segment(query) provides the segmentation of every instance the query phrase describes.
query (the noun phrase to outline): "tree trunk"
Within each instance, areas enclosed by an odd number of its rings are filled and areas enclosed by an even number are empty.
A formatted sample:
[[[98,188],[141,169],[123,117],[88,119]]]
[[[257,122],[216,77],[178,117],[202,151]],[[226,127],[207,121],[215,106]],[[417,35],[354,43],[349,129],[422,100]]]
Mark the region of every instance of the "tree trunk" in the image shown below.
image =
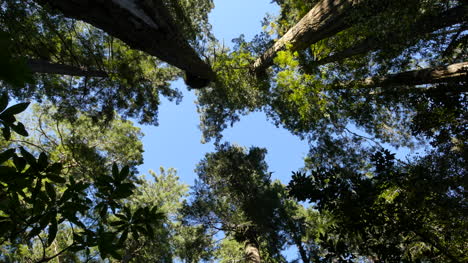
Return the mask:
[[[56,74],[73,76],[92,77],[100,77],[104,78],[108,76],[107,72],[100,70],[87,69],[68,65],[48,62],[48,61],[37,59],[29,59],[26,63],[31,72],[35,73]]]
[[[414,36],[419,36],[453,25],[466,21],[467,7],[466,3],[451,9],[437,16],[431,15],[427,15],[422,18],[413,25],[411,30],[414,34]],[[312,63],[312,66],[322,65],[328,63],[345,59],[356,55],[363,54],[379,49],[383,46],[382,41],[376,38],[368,38],[353,46]],[[396,43],[402,39],[399,37],[395,37],[390,34],[385,38],[385,45]]]
[[[417,85],[438,83],[460,81],[468,81],[468,62],[458,63],[439,67],[422,69],[387,75],[388,76],[380,77],[368,78],[364,80],[358,81],[358,84],[365,86],[374,87],[378,86],[382,87],[386,86]]]
[[[245,245],[244,251],[245,251],[246,262],[251,263],[260,263],[261,261],[259,249],[258,244],[254,241],[247,241]]]
[[[139,1],[133,0],[34,0],[40,4],[57,9],[68,17],[81,20],[103,30],[109,34],[120,39],[132,48],[143,51],[185,71],[187,75],[194,79],[198,79],[200,84],[205,84],[214,79],[214,74],[210,66],[200,58],[194,49],[189,45],[187,40],[182,34],[162,0],[143,0]]]
[[[274,58],[278,52],[285,49],[287,45],[290,45],[291,50],[295,51],[304,49],[314,43],[331,36],[351,26],[346,21],[346,13],[350,7],[364,1],[362,0],[323,0],[318,3],[294,26],[290,29],[264,53],[256,60],[252,66],[252,70],[256,73],[259,74],[271,66]]]

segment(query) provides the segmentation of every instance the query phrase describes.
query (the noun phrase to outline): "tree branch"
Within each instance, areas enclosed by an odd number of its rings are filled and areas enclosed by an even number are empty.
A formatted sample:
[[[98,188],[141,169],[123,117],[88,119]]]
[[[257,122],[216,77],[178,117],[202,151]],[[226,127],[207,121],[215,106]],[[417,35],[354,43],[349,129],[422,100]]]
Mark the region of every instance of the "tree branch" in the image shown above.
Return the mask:
[[[33,73],[52,74],[56,74],[73,76],[90,77],[99,77],[104,78],[109,77],[108,73],[101,70],[97,70],[89,69],[67,65],[64,64],[52,63],[45,60],[37,59],[27,59],[27,65]]]
[[[373,87],[378,86],[382,87],[387,86],[412,85],[416,85],[440,83],[452,81],[464,81],[468,80],[468,62],[462,62],[444,66],[415,70],[379,77],[367,78],[367,79],[358,81],[357,84],[369,87]]]
[[[187,76],[200,79],[207,83],[214,79],[215,75],[210,66],[199,57],[195,50],[191,47],[179,28],[162,0],[125,1],[121,0],[105,1],[101,0],[91,1],[63,0],[34,0],[42,6],[49,6],[58,10],[68,17],[81,20],[105,31],[110,35],[120,39],[132,48],[143,51],[181,69],[186,71]]]
[[[466,5],[461,5],[444,12],[438,16],[426,15],[417,21],[412,27],[413,28],[409,31],[414,33],[412,37],[419,36],[450,26],[463,22],[466,18]],[[354,56],[367,53],[371,51],[377,50],[382,47],[384,41],[386,42],[385,45],[389,45],[401,42],[401,37],[391,36],[396,34],[394,32],[387,35],[383,41],[375,37],[368,38],[351,47],[345,49],[341,51],[311,63],[313,67],[345,59]]]

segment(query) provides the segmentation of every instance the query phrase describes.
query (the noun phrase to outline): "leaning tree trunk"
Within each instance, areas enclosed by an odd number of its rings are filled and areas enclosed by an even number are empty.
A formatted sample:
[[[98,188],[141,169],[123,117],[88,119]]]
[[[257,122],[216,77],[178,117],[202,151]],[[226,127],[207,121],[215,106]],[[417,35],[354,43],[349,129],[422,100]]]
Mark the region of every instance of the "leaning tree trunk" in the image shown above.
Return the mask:
[[[443,28],[465,22],[467,15],[467,4],[464,4],[450,9],[438,15],[426,15],[420,19],[412,26],[411,31],[415,34],[409,37],[422,36],[425,34],[430,33]],[[312,67],[328,63],[342,60],[356,55],[365,54],[371,51],[377,50],[383,46],[395,43],[402,40],[399,36],[395,37],[390,34],[385,37],[385,43],[381,43],[383,41],[376,38],[368,38],[351,47],[348,48],[329,56],[321,59],[311,64]]]
[[[210,66],[200,58],[194,49],[189,45],[187,40],[183,35],[164,4],[163,0],[143,0],[139,1],[133,0],[34,0],[40,4],[57,9],[66,16],[81,20],[103,30],[109,34],[120,39],[132,48],[143,51],[185,71],[188,79],[192,84],[192,88],[200,88],[207,84],[214,79],[214,74]]]
[[[54,74],[74,76],[89,77],[99,77],[104,78],[109,76],[107,72],[100,70],[90,69],[79,67],[72,66],[64,64],[54,63],[45,60],[35,59],[29,59],[25,62],[28,68],[32,73],[37,73]]]
[[[254,241],[247,241],[244,249],[246,261],[248,263],[260,263],[261,261],[260,253],[258,243]]]
[[[364,1],[362,0],[322,0],[313,7],[297,24],[287,31],[287,32],[256,60],[252,66],[252,70],[258,74],[264,71],[270,66],[272,65],[274,58],[278,52],[285,49],[288,44],[293,51],[301,50],[321,40],[334,35],[343,30],[350,27],[350,24],[346,22],[346,15],[350,7]]]
[[[450,65],[432,68],[428,68],[392,74],[382,77],[368,78],[364,80],[358,81],[358,85],[373,87],[380,86],[378,87],[399,86],[410,86],[426,84],[431,84],[449,82],[468,81],[468,62],[462,62],[460,63],[452,64]]]

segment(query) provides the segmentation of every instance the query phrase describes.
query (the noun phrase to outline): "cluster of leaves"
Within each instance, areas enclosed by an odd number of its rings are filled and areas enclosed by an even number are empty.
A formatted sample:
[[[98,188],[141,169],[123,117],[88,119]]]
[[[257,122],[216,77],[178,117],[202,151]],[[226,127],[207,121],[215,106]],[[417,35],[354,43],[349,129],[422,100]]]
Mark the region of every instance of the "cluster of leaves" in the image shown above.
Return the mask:
[[[189,224],[199,224],[215,232],[221,230],[227,235],[227,240],[221,243],[221,248],[216,254],[223,260],[229,260],[225,256],[243,259],[248,256],[245,247],[249,246],[257,249],[262,259],[268,262],[285,262],[280,250],[289,245],[295,245],[302,246],[301,241],[304,231],[303,218],[300,207],[297,203],[288,198],[284,186],[278,181],[272,182],[264,159],[266,153],[265,149],[253,147],[248,150],[241,147],[222,144],[217,147],[217,152],[207,154],[199,164],[196,170],[200,180],[196,182],[193,188],[193,198],[190,203],[186,203],[186,219]]]
[[[193,0],[178,1],[172,0],[165,0],[164,3],[169,10],[174,20],[180,28],[184,37],[188,39],[189,43],[199,52],[202,53],[206,52],[206,47],[207,43],[213,41],[214,37],[211,32],[211,26],[208,20],[208,13],[214,8],[214,4],[212,0],[197,1]]]
[[[101,257],[105,258],[111,255],[116,258],[120,257],[119,250],[131,230],[134,235],[152,235],[155,222],[154,218],[162,217],[156,208],[142,207],[130,214],[121,200],[132,195],[135,187],[134,182],[127,180],[131,174],[128,166],[123,167],[120,171],[114,163],[111,175],[104,174],[96,176],[92,183],[84,180],[76,181],[73,176],[64,179],[62,171],[63,164],[49,160],[48,156],[43,152],[37,157],[21,146],[18,154],[15,148],[7,149],[0,154],[0,221],[1,243],[13,246],[17,244],[28,243],[32,240],[37,239],[41,242],[43,250],[40,260],[47,261],[58,256],[66,251],[78,251],[98,245]],[[24,136],[28,135],[22,123],[15,121],[15,115],[25,110],[29,103],[22,103],[6,108],[8,100],[7,95],[2,95],[2,112],[0,116],[4,140],[10,140],[10,129]],[[73,239],[65,248],[54,255],[50,255],[46,251],[54,242],[60,225],[69,225],[73,233]],[[108,223],[109,214],[121,219]],[[109,228],[116,225],[120,225],[115,231]],[[89,220],[94,219],[99,220],[97,224]],[[94,192],[95,199],[89,199]],[[47,238],[43,237],[47,231]]]
[[[362,255],[387,262],[414,261],[445,261],[462,262],[466,260],[466,206],[463,201],[466,197],[466,186],[463,182],[463,169],[459,162],[452,160],[460,157],[454,156],[427,156],[406,167],[395,164],[394,154],[386,150],[371,156],[374,170],[373,174],[363,174],[345,167],[317,168],[308,175],[302,172],[295,172],[288,187],[290,194],[299,200],[309,200],[322,213],[330,213],[334,220],[333,227],[317,240],[317,244],[327,251],[323,258],[325,262],[337,258],[352,260]]]
[[[32,76],[29,73],[24,61],[13,56],[10,50],[13,45],[10,34],[9,34],[2,29],[0,29],[0,79],[12,85],[17,87],[25,84],[25,82],[29,82],[32,80]]]
[[[157,114],[161,95],[177,102],[182,98],[180,92],[170,87],[170,83],[180,75],[180,71],[142,52],[131,49],[119,40],[112,37],[102,31],[82,22],[66,18],[62,15],[40,7],[32,1],[24,1],[8,0],[2,2],[0,13],[0,30],[7,32],[10,43],[15,43],[2,51],[13,55],[13,60],[22,61],[34,59],[62,65],[72,66],[82,71],[99,71],[102,76],[90,76],[76,77],[52,74],[35,74],[34,79],[20,89],[13,88],[9,85],[3,85],[19,100],[29,99],[33,98],[38,101],[47,99],[60,109],[63,118],[73,119],[79,111],[95,118],[111,120],[117,111],[124,117],[136,118],[143,123],[157,124]]]
[[[463,55],[464,24],[454,22],[450,25],[444,24],[440,17],[448,11],[463,8],[464,4],[453,1],[402,1],[364,1],[346,13],[348,28],[337,34],[324,39],[303,50],[293,52],[286,50],[277,53],[275,64],[264,78],[269,82],[259,86],[259,78],[244,84],[236,80],[237,72],[228,71],[229,65],[221,64],[223,69],[229,72],[229,79],[223,76],[215,88],[224,92],[200,92],[201,127],[207,141],[210,137],[220,139],[222,130],[239,119],[239,116],[253,110],[264,110],[276,125],[284,127],[295,134],[313,141],[320,140],[322,136],[340,136],[351,126],[356,127],[360,132],[377,141],[391,144],[396,147],[414,147],[416,142],[423,142],[422,136],[414,138],[415,132],[411,130],[414,114],[418,109],[414,102],[414,96],[425,97],[423,87],[372,87],[359,85],[357,81],[370,77],[379,77],[392,73],[429,65],[460,62],[467,58]],[[282,7],[280,16],[270,22],[281,36],[315,5],[320,4],[318,0],[306,2],[291,0],[276,1]],[[225,56],[241,61],[244,56],[249,58],[251,65],[254,58],[260,56],[255,51],[261,44],[253,42],[244,43]],[[353,56],[333,59],[323,64],[321,60],[354,48],[361,51]],[[448,84],[458,87],[457,96],[461,96],[466,80]],[[247,70],[246,66],[244,71],[238,70],[246,78]],[[236,84],[236,89],[227,88],[231,83]],[[237,57],[241,51],[246,55]],[[244,92],[253,89],[256,93]],[[430,21],[434,26],[426,26]],[[440,21],[439,25],[431,21]],[[366,43],[361,48],[360,43]],[[240,97],[244,99],[232,100]]]
[[[250,71],[250,66],[254,59],[252,47],[245,42],[242,37],[238,39],[233,52],[229,52],[224,47],[214,44],[214,50],[212,67],[216,74],[216,80],[212,82],[209,86],[201,90],[197,90],[197,109],[200,115],[201,124],[200,127],[203,133],[203,137],[204,141],[209,141],[214,137],[218,143],[221,138],[221,132],[230,125],[232,125],[239,120],[241,116],[260,109],[267,104],[269,85],[267,82],[253,76]]]

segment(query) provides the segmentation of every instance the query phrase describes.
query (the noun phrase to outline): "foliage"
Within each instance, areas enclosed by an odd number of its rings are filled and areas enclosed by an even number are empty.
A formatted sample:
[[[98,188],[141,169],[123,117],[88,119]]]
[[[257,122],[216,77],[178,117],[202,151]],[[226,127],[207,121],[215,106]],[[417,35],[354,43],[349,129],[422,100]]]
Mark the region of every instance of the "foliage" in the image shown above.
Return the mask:
[[[319,166],[310,171],[310,176],[300,172],[295,173],[288,187],[291,195],[300,200],[309,200],[321,212],[330,213],[335,221],[333,227],[317,241],[318,245],[327,250],[324,260],[336,258],[356,258],[362,254],[375,260],[388,262],[415,261],[425,261],[436,262],[445,261],[462,262],[466,260],[466,231],[466,219],[465,190],[466,186],[463,182],[463,164],[455,160],[460,157],[455,153],[439,156],[431,155],[415,160],[413,164],[403,166],[395,164],[394,154],[384,151],[371,156],[373,173],[364,174],[346,167],[323,168]]]
[[[101,171],[105,173],[110,170],[114,162],[123,165],[128,165],[133,172],[137,171],[136,166],[143,163],[143,146],[141,140],[143,136],[139,128],[133,126],[131,121],[123,120],[117,116],[111,122],[95,121],[84,114],[79,113],[74,120],[61,119],[58,110],[49,103],[44,103],[40,105],[34,104],[31,111],[23,115],[22,120],[30,129],[31,136],[27,138],[13,138],[12,143],[17,144],[27,144],[32,151],[44,151],[54,160],[69,164],[64,171],[67,175],[77,178],[94,178]]]
[[[253,111],[260,110],[262,105],[266,104],[269,87],[267,82],[255,78],[250,72],[250,65],[254,59],[251,53],[253,51],[252,46],[247,44],[242,37],[237,40],[237,44],[233,53],[215,43],[213,47],[213,58],[212,67],[218,77],[207,87],[201,90],[197,90],[197,109],[200,115],[201,124],[200,126],[203,133],[203,140],[207,142],[215,137],[217,143],[221,138],[220,134],[223,129],[239,120],[241,115],[245,115]]]
[[[196,170],[200,179],[194,186],[193,200],[186,207],[187,219],[189,223],[203,225],[213,230],[222,230],[228,236],[226,242],[221,243],[221,250],[218,255],[223,256],[236,257],[235,247],[243,246],[247,244],[253,244],[260,250],[261,258],[269,262],[281,262],[285,260],[279,252],[288,244],[288,239],[292,235],[302,235],[293,227],[294,216],[297,212],[297,205],[286,197],[285,189],[278,181],[272,182],[270,179],[271,173],[267,172],[267,166],[264,160],[266,150],[254,147],[247,151],[241,147],[222,144],[217,147],[217,152],[208,154],[199,164]]]
[[[264,30],[249,43],[239,36],[232,51],[220,46],[211,34],[207,14],[213,7],[213,1],[162,1],[191,45],[208,60],[216,74],[215,80],[206,88],[197,91],[201,127],[205,141],[215,138],[216,152],[207,154],[196,168],[198,179],[190,196],[186,185],[179,183],[175,170],[161,170],[159,175],[150,171],[151,179],[135,176],[142,159],[141,130],[122,118],[135,118],[142,123],[157,124],[157,113],[161,95],[178,102],[182,95],[169,84],[180,75],[179,71],[144,53],[133,50],[104,32],[36,5],[34,1],[4,0],[0,4],[0,86],[19,100],[34,99],[43,103],[18,120],[16,115],[29,107],[27,102],[8,107],[8,98],[4,94],[0,100],[0,121],[2,132],[0,163],[0,260],[12,262],[78,261],[133,262],[220,262],[249,261],[248,250],[256,250],[264,262],[286,262],[283,251],[290,246],[297,248],[301,262],[467,262],[466,149],[466,78],[422,85],[367,85],[364,80],[381,78],[399,72],[466,61],[466,15],[447,17],[454,10],[467,10],[464,1],[419,0],[401,1],[362,1],[346,11],[341,32],[325,37],[302,50],[293,49],[291,45],[275,54],[274,65],[262,74],[253,74],[253,63],[274,43],[272,38],[283,35],[320,1],[274,0],[281,8],[280,16],[264,18]],[[265,160],[266,150],[257,147],[245,148],[219,143],[224,129],[252,111],[264,111],[272,122],[309,141],[311,147],[303,169],[294,173],[288,187],[272,179]],[[81,70],[84,76],[28,73],[31,60],[40,60]],[[412,148],[424,146],[425,154],[398,161],[387,149]],[[100,72],[101,76],[85,76],[92,71]]]
[[[0,197],[1,233],[0,241],[3,247],[14,247],[21,244],[31,244],[32,247],[41,245],[42,249],[40,256],[34,259],[42,262],[49,261],[67,251],[79,251],[91,247],[98,246],[101,257],[105,258],[109,256],[120,258],[118,250],[130,231],[135,235],[143,234],[151,236],[155,222],[147,221],[157,213],[157,207],[140,207],[132,214],[127,206],[119,201],[132,195],[135,187],[134,181],[129,180],[131,176],[129,166],[124,166],[120,171],[114,162],[111,174],[96,174],[92,181],[88,180],[76,180],[74,176],[66,178],[63,173],[64,163],[51,161],[46,153],[42,152],[37,157],[23,147],[19,147],[19,155],[15,148],[9,148],[2,152],[1,157]],[[7,95],[3,95],[1,101],[3,110],[0,115],[4,140],[10,140],[10,129],[23,136],[28,135],[22,123],[16,121],[15,115],[25,110],[29,103],[22,103],[6,108],[8,101]],[[73,238],[59,251],[50,249],[55,241],[59,230],[66,226],[71,231]],[[108,221],[109,213],[118,217],[122,220],[112,222]],[[120,226],[114,231],[109,231],[109,224]],[[5,255],[4,260],[9,260],[9,256]]]
[[[93,27],[82,22],[67,18],[40,7],[32,1],[24,1],[8,0],[2,2],[0,12],[0,29],[9,33],[8,38],[14,45],[9,50],[13,55],[13,59],[21,61],[29,59],[38,59],[54,63],[72,66],[81,69],[103,71],[108,77],[77,77],[49,74],[34,74],[34,82],[19,89],[3,85],[3,89],[8,89],[18,99],[22,100],[31,98],[40,101],[46,98],[59,108],[63,118],[72,119],[79,111],[95,118],[111,120],[116,111],[125,117],[137,118],[141,123],[157,124],[157,114],[161,94],[169,99],[178,101],[182,98],[179,92],[171,88],[169,82],[173,80],[179,75],[179,71],[144,53],[130,49],[120,41]]]
[[[211,25],[209,24],[208,17],[209,12],[214,8],[214,4],[212,0],[205,0],[201,1],[189,0],[179,1],[171,0],[167,0],[163,2],[168,8],[175,21],[182,30],[183,35],[188,39],[190,44],[199,52],[204,53],[206,48],[207,43],[214,40],[214,37],[211,32]]]
[[[182,204],[182,199],[188,195],[188,187],[177,180],[179,180],[174,169],[165,170],[161,167],[159,175],[150,170],[152,181],[140,177],[141,183],[132,196],[127,201],[131,211],[139,207],[146,206],[158,207],[158,214],[150,220],[160,222],[159,226],[155,231],[155,238],[139,235],[133,235],[129,234],[128,238],[125,242],[125,248],[124,261],[129,262],[172,262],[177,258],[185,262],[198,262],[203,259],[207,260],[211,258],[211,237],[205,235],[202,228],[198,227],[186,226],[182,224],[183,219],[181,212]]]

